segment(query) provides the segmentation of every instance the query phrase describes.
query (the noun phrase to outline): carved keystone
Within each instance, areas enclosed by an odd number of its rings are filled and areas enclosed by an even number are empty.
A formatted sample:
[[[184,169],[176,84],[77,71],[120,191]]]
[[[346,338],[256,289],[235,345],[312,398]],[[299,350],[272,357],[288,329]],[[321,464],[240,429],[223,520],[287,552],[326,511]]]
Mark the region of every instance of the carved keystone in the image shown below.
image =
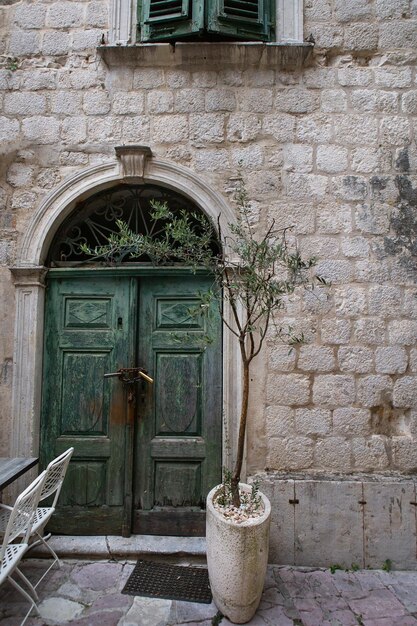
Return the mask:
[[[115,147],[116,156],[120,160],[123,178],[128,179],[133,178],[137,181],[143,182],[147,160],[152,158],[152,152],[150,148],[146,146],[134,145],[129,146],[119,146]]]

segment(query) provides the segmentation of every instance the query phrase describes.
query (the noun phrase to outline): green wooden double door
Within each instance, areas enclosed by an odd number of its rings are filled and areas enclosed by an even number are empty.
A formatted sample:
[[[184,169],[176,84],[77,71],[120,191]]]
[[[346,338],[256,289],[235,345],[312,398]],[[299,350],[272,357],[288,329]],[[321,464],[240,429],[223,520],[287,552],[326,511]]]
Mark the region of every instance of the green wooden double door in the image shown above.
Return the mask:
[[[198,294],[211,286],[208,275],[176,270],[149,270],[139,275],[128,269],[119,269],[74,270],[60,269],[50,271],[47,285],[41,433],[41,453],[44,464],[70,446],[75,448],[61,495],[59,508],[53,519],[53,531],[69,534],[151,534],[204,535],[204,502],[207,491],[221,480],[222,343],[219,314],[215,303],[209,316],[197,316],[191,313],[199,302]],[[132,367],[143,367],[154,382],[123,383],[117,376],[108,378],[105,374]]]

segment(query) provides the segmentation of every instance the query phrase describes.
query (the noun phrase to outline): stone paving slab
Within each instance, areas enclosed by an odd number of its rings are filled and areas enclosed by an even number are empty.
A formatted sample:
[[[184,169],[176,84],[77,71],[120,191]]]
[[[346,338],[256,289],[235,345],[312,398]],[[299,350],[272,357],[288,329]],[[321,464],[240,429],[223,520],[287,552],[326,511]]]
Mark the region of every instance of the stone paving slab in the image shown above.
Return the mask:
[[[249,626],[417,626],[417,572],[368,570],[352,571],[337,570],[333,573],[329,570],[320,568],[285,566],[269,566],[261,603],[255,617],[249,622]],[[64,560],[60,569],[54,568],[38,586],[40,616],[31,615],[25,623],[29,626],[197,626],[228,626],[232,623],[225,617],[221,618],[214,603],[210,605],[124,595],[121,591],[135,564],[133,560]],[[18,626],[27,611],[29,605],[8,582],[0,588],[0,626]],[[23,562],[22,570],[35,584],[47,566],[47,560],[30,558]]]

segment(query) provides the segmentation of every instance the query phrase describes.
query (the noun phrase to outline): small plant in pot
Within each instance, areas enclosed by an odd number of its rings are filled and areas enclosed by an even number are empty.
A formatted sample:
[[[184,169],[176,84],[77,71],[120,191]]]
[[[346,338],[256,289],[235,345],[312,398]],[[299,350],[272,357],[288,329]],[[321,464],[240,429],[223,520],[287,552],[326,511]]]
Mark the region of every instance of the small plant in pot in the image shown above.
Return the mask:
[[[237,221],[229,225],[230,235],[222,240],[222,233],[204,215],[182,211],[174,213],[165,203],[152,202],[151,216],[152,226],[147,234],[136,234],[124,222],[118,222],[119,233],[109,235],[108,243],[92,250],[84,246],[83,251],[93,256],[113,262],[127,257],[131,259],[146,258],[156,265],[178,263],[190,267],[191,272],[198,268],[205,268],[213,277],[213,290],[200,295],[199,307],[189,313],[195,315],[208,314],[211,300],[221,294],[223,304],[220,313],[225,328],[234,335],[238,343],[241,360],[243,380],[237,443],[233,471],[225,471],[223,483],[214,487],[207,496],[207,558],[211,587],[216,605],[233,623],[244,623],[250,620],[259,605],[267,566],[270,516],[270,505],[268,500],[258,489],[256,484],[252,486],[240,483],[244,455],[249,406],[251,375],[251,365],[262,349],[269,333],[273,333],[289,345],[303,341],[303,337],[296,337],[290,329],[280,327],[273,316],[284,308],[286,299],[299,287],[305,287],[315,281],[325,283],[323,279],[310,276],[315,260],[302,258],[287,229],[279,229],[273,221],[262,234],[253,220],[251,205],[244,184],[240,181],[236,193]]]

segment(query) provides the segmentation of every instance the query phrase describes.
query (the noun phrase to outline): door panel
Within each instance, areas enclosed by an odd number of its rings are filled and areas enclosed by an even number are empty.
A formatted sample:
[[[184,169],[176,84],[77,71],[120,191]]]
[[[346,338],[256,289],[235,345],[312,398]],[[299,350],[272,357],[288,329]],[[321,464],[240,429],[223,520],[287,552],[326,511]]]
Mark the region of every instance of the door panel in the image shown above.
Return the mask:
[[[160,435],[186,432],[190,434],[196,434],[200,431],[201,417],[201,400],[199,390],[202,373],[202,355],[191,353],[166,354],[157,353],[156,358],[156,370],[158,374],[158,383],[164,385],[163,392],[156,395],[155,402],[156,432]]]
[[[210,277],[187,275],[189,277],[142,279],[140,289],[138,354],[138,364],[146,368],[154,379],[153,389],[148,388],[137,409],[138,426],[136,452],[140,465],[136,469],[133,532],[148,534],[172,534],[195,535],[204,534],[204,511],[205,497],[210,488],[221,479],[221,326],[216,302],[212,306],[210,316],[197,317],[189,311],[199,303],[198,292],[212,287]],[[210,336],[210,345],[204,340]]]
[[[105,379],[104,374],[129,365],[129,355],[133,355],[135,286],[129,279],[88,276],[81,278],[55,278],[52,271],[48,281],[45,326],[45,352],[42,421],[42,465],[72,445],[75,449],[60,498],[60,506],[52,521],[51,528],[56,532],[76,534],[128,533],[130,529],[132,435],[128,415],[125,391],[118,379]]]

